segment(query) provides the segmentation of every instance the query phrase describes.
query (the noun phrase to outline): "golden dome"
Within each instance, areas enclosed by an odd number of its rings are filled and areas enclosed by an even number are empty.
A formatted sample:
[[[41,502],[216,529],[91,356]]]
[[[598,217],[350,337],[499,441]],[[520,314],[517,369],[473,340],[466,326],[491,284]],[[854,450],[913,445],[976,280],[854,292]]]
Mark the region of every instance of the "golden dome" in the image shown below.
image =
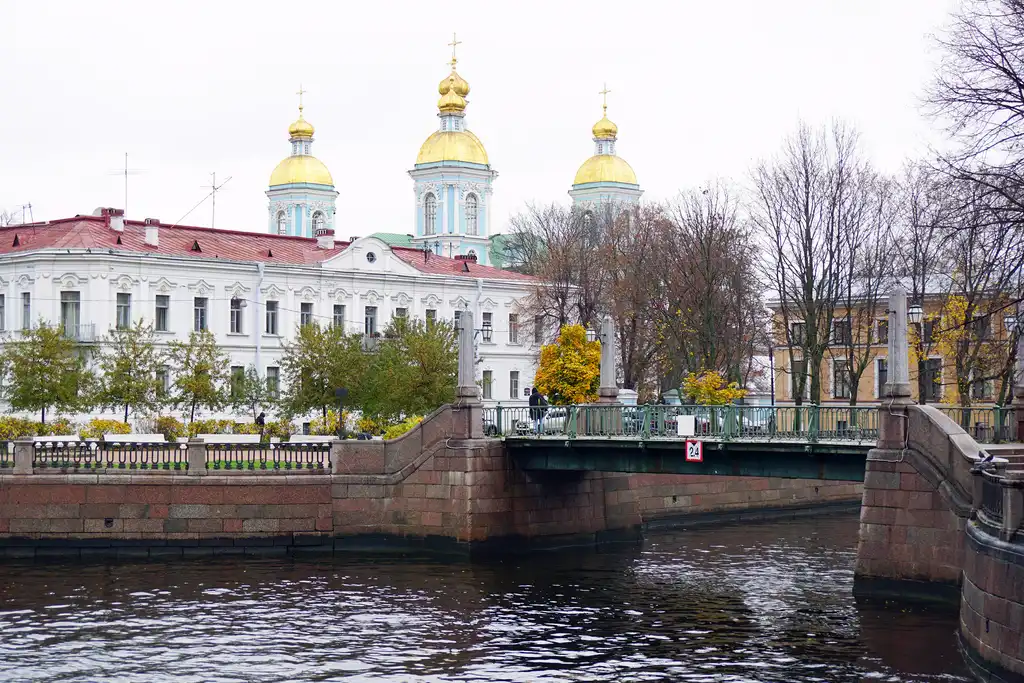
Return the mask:
[[[273,186],[289,184],[306,183],[333,186],[333,180],[327,168],[319,159],[309,155],[295,155],[286,158],[280,162],[274,170],[270,178],[269,185]]]
[[[453,66],[451,74],[440,82],[438,88],[439,94],[443,95],[447,94],[450,90],[454,90],[456,94],[462,97],[467,96],[470,91],[470,87],[467,81],[458,74]]]
[[[288,130],[290,138],[311,139],[314,133],[314,129],[313,125],[304,119],[300,107],[300,114],[298,119],[290,125]]]
[[[627,162],[618,156],[609,154],[594,155],[584,162],[578,170],[573,185],[602,182],[613,182],[636,185],[637,181],[634,171]]]
[[[617,135],[617,126],[604,115],[598,122],[594,124],[592,131],[595,138],[598,139],[615,139]]]
[[[457,88],[450,82],[450,87],[442,95],[438,102],[439,111],[443,113],[460,113],[465,110],[467,103],[465,99],[457,93]]]
[[[471,131],[436,131],[422,145],[415,164],[431,163],[445,161],[458,161],[485,165],[489,164],[487,154],[481,141]]]

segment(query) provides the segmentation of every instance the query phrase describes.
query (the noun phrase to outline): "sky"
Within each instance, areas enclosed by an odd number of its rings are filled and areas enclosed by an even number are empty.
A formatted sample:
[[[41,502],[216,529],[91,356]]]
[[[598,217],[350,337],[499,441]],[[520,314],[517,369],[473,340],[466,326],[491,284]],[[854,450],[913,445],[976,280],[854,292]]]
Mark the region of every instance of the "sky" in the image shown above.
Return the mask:
[[[336,231],[341,238],[378,232],[412,233],[413,201],[411,170],[421,143],[437,128],[437,83],[447,75],[453,31],[458,33],[458,71],[471,85],[466,123],[483,142],[498,177],[493,190],[492,231],[503,231],[510,217],[532,203],[569,202],[567,194],[578,166],[594,152],[590,129],[601,114],[601,88],[608,83],[608,115],[619,127],[618,153],[634,168],[646,200],[661,201],[720,177],[744,184],[755,162],[774,153],[801,120],[816,126],[840,117],[860,130],[864,152],[883,170],[896,172],[907,157],[924,156],[941,138],[937,126],[923,115],[920,97],[939,57],[932,40],[945,23],[955,0],[721,0],[460,3],[394,2],[141,2],[0,0],[0,210],[16,211],[29,202],[36,221],[125,206],[123,164],[128,153],[127,217],[208,226],[213,219],[210,199],[187,213],[209,193],[212,172],[225,185],[216,198],[216,228],[263,232],[268,229],[266,187],[272,169],[288,154],[287,127],[296,117],[300,83],[305,90],[305,117],[317,127],[312,153],[328,166],[339,192]]]

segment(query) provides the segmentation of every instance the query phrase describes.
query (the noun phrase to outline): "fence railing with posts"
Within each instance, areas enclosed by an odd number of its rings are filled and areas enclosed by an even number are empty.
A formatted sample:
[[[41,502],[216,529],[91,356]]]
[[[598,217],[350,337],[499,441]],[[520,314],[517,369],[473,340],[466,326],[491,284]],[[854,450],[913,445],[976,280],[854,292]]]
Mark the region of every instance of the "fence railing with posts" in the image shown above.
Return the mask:
[[[331,473],[332,444],[328,442],[268,442],[247,444],[204,442],[197,440],[186,442],[123,442],[109,443],[97,440],[73,441],[23,439],[18,441],[0,442],[0,469],[14,469],[15,473],[45,472],[49,470],[67,472],[115,474],[119,473],[164,472],[194,475],[200,467],[206,473],[217,471],[258,471],[322,474]]]
[[[676,439],[691,435],[701,438],[720,440],[839,441],[868,442],[876,440],[878,435],[878,406],[757,406],[735,405],[720,406],[676,405],[579,405],[534,407],[505,407],[499,404],[484,410],[484,431],[486,435],[514,438],[538,437],[579,438],[617,437],[643,439]]]
[[[1016,413],[1014,407],[994,406],[952,406],[935,405],[935,407],[956,423],[980,443],[999,443],[1016,441]]]

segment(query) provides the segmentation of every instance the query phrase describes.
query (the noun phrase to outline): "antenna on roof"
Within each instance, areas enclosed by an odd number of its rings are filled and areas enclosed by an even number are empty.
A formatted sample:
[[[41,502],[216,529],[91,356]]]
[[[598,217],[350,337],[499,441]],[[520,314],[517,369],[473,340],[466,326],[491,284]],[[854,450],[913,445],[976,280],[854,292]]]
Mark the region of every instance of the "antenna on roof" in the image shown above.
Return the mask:
[[[217,185],[216,178],[216,171],[210,174],[212,178],[211,185],[202,187],[209,188],[211,191],[209,196],[212,198],[212,209],[211,228],[215,228],[215,209],[216,193],[233,178],[229,177],[219,185]]]
[[[19,206],[17,209],[10,211],[4,210],[0,210],[0,227],[34,222],[32,215],[32,204],[28,203]],[[26,222],[26,215],[30,217]]]
[[[143,169],[131,169],[128,165],[128,153],[125,151],[125,159],[123,169],[116,169],[109,172],[108,175],[124,175],[124,208],[125,214],[127,217],[128,201],[128,175],[136,175],[145,172]]]
[[[204,187],[210,187],[211,191],[192,207],[182,216],[174,222],[168,225],[167,227],[174,227],[181,223],[181,222],[197,208],[203,204],[208,198],[214,197],[216,192],[218,191],[232,179],[230,177],[219,185],[216,184],[215,179],[215,172],[213,175],[214,181],[213,185]]]

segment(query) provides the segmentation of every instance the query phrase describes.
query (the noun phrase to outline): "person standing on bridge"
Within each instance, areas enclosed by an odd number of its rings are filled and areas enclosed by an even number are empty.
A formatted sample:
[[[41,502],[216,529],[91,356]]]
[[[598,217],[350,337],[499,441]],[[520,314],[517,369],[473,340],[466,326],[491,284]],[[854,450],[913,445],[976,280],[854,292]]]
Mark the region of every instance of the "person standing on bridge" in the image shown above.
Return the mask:
[[[529,400],[530,412],[530,416],[534,424],[534,430],[537,435],[541,434],[544,415],[546,411],[546,407],[548,403],[544,396],[540,394],[537,388],[533,387]]]

